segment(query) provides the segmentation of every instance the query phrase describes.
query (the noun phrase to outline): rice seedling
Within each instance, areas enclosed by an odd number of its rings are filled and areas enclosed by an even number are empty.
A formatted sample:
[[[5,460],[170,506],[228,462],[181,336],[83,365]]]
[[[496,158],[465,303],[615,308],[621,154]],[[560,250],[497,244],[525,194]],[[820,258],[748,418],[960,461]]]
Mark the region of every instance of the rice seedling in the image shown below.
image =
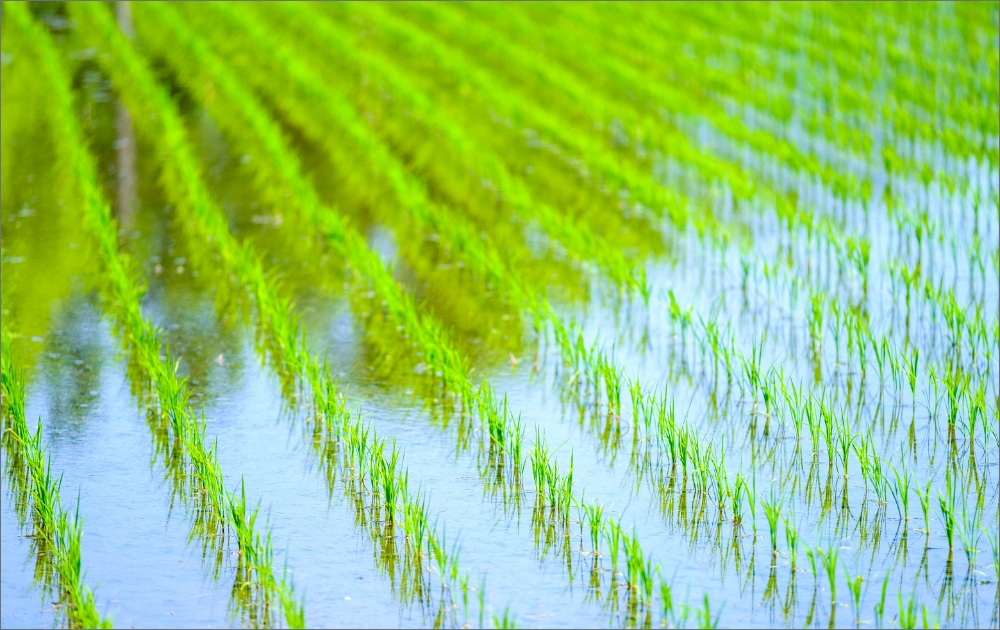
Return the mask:
[[[905,463],[901,461],[902,474],[893,466],[889,464],[894,476],[894,483],[890,488],[900,516],[904,521],[909,519],[909,513],[908,509],[909,503],[910,486],[911,480],[907,469]]]
[[[662,579],[662,576],[659,583],[659,591],[661,607],[661,615],[662,623],[665,624],[673,617],[673,610],[674,612],[672,589],[669,583]]]
[[[941,521],[944,528],[949,550],[954,548],[954,539],[956,527],[956,508],[954,500],[954,496],[950,493],[947,497],[939,492],[938,497],[938,504],[941,514]]]
[[[830,624],[836,624],[837,563],[843,564],[856,625],[872,567],[887,567],[874,617],[884,626],[886,599],[897,596],[897,625],[975,626],[990,603],[976,594],[982,536],[996,557],[992,463],[996,462],[994,281],[1000,274],[996,229],[996,8],[990,5],[789,6],[525,6],[509,11],[479,5],[170,5],[135,6],[69,5],[4,5],[3,314],[26,361],[43,375],[25,405],[60,410],[46,434],[75,452],[103,430],[114,398],[108,360],[66,353],[109,335],[124,352],[130,393],[148,413],[154,458],[203,552],[206,587],[232,579],[229,625],[305,625],[304,587],[312,600],[308,623],[323,624],[334,601],[366,579],[367,623],[420,616],[434,627],[471,625],[467,561],[516,572],[525,592],[585,588],[584,599],[542,597],[553,613],[578,625],[650,626],[657,596],[664,626],[752,619],[754,624],[814,625],[821,567],[831,595]],[[5,413],[4,465],[18,522],[54,518],[61,478],[13,447],[15,432],[42,449],[41,433],[14,430]],[[266,433],[257,423],[262,383],[279,385],[282,425],[320,478],[296,481],[269,459],[244,480],[226,476]],[[81,292],[38,280],[42,250],[63,270],[71,252],[86,251],[94,266],[77,264],[110,331],[81,332],[56,296]],[[340,503],[351,510],[355,550],[303,523],[341,524]],[[914,563],[907,551],[911,489],[921,508],[924,554]],[[484,581],[477,590],[479,625],[513,626],[511,610],[490,609]],[[289,538],[297,571],[276,572],[272,528]],[[799,609],[796,588],[800,545],[813,576],[813,599]],[[673,589],[700,577],[704,606],[676,605]],[[279,504],[248,495],[265,470],[278,478]],[[956,533],[970,569],[960,606],[952,551]],[[758,502],[768,527],[768,571],[758,571]],[[785,553],[792,571],[779,613],[777,568]],[[35,571],[56,585],[58,569],[41,556]],[[130,602],[117,598],[107,609],[130,624]],[[28,24],[46,37],[11,38],[15,23]],[[520,507],[534,493],[528,546]],[[317,480],[331,509],[308,503]],[[345,596],[341,621],[361,618]],[[348,564],[370,550],[375,564]],[[70,455],[67,482],[81,471]],[[502,577],[490,592],[514,588]],[[886,516],[890,494],[899,519]]]
[[[718,623],[722,612],[721,608],[713,618],[708,595],[706,593],[703,598],[703,606],[695,609],[697,622],[701,628],[714,628],[718,627]]]
[[[855,625],[860,625],[861,621],[860,617],[861,611],[861,598],[862,594],[861,590],[864,579],[862,576],[858,576],[852,577],[846,567],[844,567],[844,573],[851,596],[851,603],[855,617]]]
[[[777,555],[778,551],[777,546],[777,538],[778,522],[783,501],[783,498],[778,500],[772,492],[770,501],[764,500],[762,502],[769,529],[771,544],[771,550],[773,555]]]
[[[898,616],[899,627],[911,629],[917,627],[918,620],[917,611],[917,602],[913,595],[909,596],[904,604],[902,592],[897,597],[899,611]]]
[[[994,572],[1000,577],[1000,544],[998,544],[998,534],[997,530],[988,531],[984,525],[983,532],[987,539],[991,552],[991,557],[993,561]]]
[[[789,523],[787,517],[782,517],[785,530],[786,542],[790,558],[790,563],[793,574],[797,569],[797,552],[799,540],[799,534],[793,525]]]
[[[48,566],[58,576],[57,597],[66,602],[65,611],[69,627],[112,627],[110,618],[99,614],[92,590],[84,584],[81,547],[82,521],[78,504],[72,515],[62,507],[60,495],[63,477],[56,478],[52,471],[52,460],[43,441],[43,426],[40,419],[35,431],[31,432],[26,423],[24,398],[25,386],[23,371],[14,361],[11,347],[12,333],[4,327],[0,336],[2,340],[2,377],[0,381],[3,403],[5,450],[6,455],[24,462],[24,470],[10,470],[11,476],[21,479],[17,487],[27,495],[24,502],[30,502],[32,518],[31,535],[39,542],[38,561],[44,573]],[[25,36],[34,31],[30,24],[22,22],[17,26]],[[26,21],[23,14],[12,19]]]
[[[932,481],[928,481],[922,492],[919,487],[915,489],[921,509],[924,525],[925,532],[929,537],[930,531],[930,523],[929,516],[931,505],[931,487]]]
[[[971,510],[967,509],[963,502],[962,512],[959,522],[952,526],[957,526],[957,533],[967,560],[969,566],[975,566],[978,549],[978,544],[982,533],[981,524],[981,509],[979,504],[975,504]]]

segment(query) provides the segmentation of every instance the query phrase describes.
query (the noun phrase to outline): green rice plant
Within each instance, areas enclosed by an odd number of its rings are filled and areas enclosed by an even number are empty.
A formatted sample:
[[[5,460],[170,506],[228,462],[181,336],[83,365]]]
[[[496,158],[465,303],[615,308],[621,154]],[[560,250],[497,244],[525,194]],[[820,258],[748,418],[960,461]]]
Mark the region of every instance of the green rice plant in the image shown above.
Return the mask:
[[[809,561],[812,576],[815,584],[818,575],[814,552],[810,549],[806,549],[806,555]]]
[[[204,420],[198,421],[187,407],[186,387],[176,374],[176,366],[170,362],[169,356],[161,356],[162,350],[156,330],[143,316],[139,307],[140,291],[134,283],[128,260],[119,253],[114,222],[97,186],[93,163],[84,146],[74,116],[74,110],[69,83],[51,45],[46,46],[47,39],[33,35],[49,60],[47,72],[53,93],[58,95],[51,113],[55,123],[56,134],[65,150],[65,158],[81,187],[86,222],[96,240],[101,261],[111,285],[104,289],[109,310],[128,333],[141,366],[156,386],[157,397],[170,420],[175,437],[182,445],[189,462],[218,522],[227,524],[238,531],[241,548],[258,584],[264,591],[271,592],[280,587],[274,578],[270,564],[270,536],[251,535],[247,530],[248,523],[244,520],[238,524],[231,520],[238,512],[239,500],[224,488],[213,448],[206,448],[204,441]],[[109,17],[104,16],[103,32],[121,38]],[[22,13],[26,29],[32,29],[32,22]]]
[[[898,593],[897,597],[899,609],[898,618],[899,627],[905,629],[912,629],[917,627],[918,620],[917,613],[917,603],[914,595],[910,595],[907,600],[905,606],[903,600],[902,593]]]
[[[756,489],[756,471],[753,471],[751,475],[751,485],[747,496],[750,509],[752,531],[755,539],[757,534],[756,513],[757,494]]]
[[[762,502],[769,529],[772,555],[777,555],[777,538],[778,520],[780,517],[780,513],[785,497],[776,498],[772,489],[770,501],[764,500]]]
[[[882,586],[880,590],[880,598],[874,609],[875,615],[876,626],[880,628],[883,627],[883,622],[885,610],[886,593],[888,588],[891,572],[887,572],[883,580]]]
[[[890,487],[900,518],[907,522],[909,518],[908,510],[911,479],[905,463],[901,461],[902,475],[900,474],[899,470],[890,464],[888,464],[894,474],[893,483]]]
[[[788,521],[787,517],[783,517],[782,519],[784,523],[786,542],[789,551],[791,571],[795,572],[797,567],[797,551],[799,540],[799,534],[793,525]]]
[[[623,538],[623,533],[619,525],[610,515],[605,524],[604,534],[608,547],[609,556],[611,561],[611,571],[613,581],[618,573],[618,563],[619,553]]]
[[[872,462],[875,456],[870,453],[874,450],[871,432],[870,431],[866,434],[858,434],[857,439],[852,445],[857,460],[860,468],[866,491],[868,490],[872,474]]]
[[[930,523],[929,516],[931,501],[931,495],[930,493],[932,481],[929,480],[922,491],[919,487],[915,488],[918,499],[920,505],[924,523],[925,532],[928,536],[930,532]]]
[[[981,530],[986,537],[990,547],[992,562],[996,576],[1000,580],[1000,541],[1000,534],[996,528],[988,528],[983,525]]]
[[[512,629],[517,627],[516,619],[511,612],[509,606],[505,608],[502,616],[493,615],[493,622],[494,628],[501,629]]]
[[[163,104],[164,99],[136,63],[130,61],[128,47],[116,44],[113,35],[107,35],[103,43],[113,49],[121,58],[109,57],[112,73],[148,100],[134,100],[135,108],[153,107],[155,112],[151,119],[162,121],[176,150],[170,163],[186,175],[180,178],[190,197],[198,201],[191,204],[196,224],[217,245],[238,276],[251,286],[258,305],[275,338],[282,340],[280,362],[309,385],[331,435],[340,435],[349,416],[327,372],[311,356],[295,329],[288,302],[277,297],[274,285],[261,270],[262,266],[251,249],[240,245],[231,237],[219,211],[213,208],[200,181],[183,167],[185,160],[192,161],[171,106]],[[367,428],[357,424],[348,433],[348,449],[352,461],[359,466],[362,485],[368,479],[371,488],[378,488],[387,522],[395,524],[400,506],[409,513],[404,530],[414,538],[408,548],[418,555],[425,537],[443,549],[444,545],[436,540],[437,533],[426,525],[426,507],[423,498],[412,499],[407,492],[407,474],[399,471],[399,451],[391,444],[385,457],[386,443],[372,435],[369,441]],[[298,192],[297,198],[315,206],[315,195],[309,196],[309,187],[296,180],[294,161],[282,153],[281,141],[260,112],[248,105],[249,101],[223,72],[214,76],[240,106],[233,107],[249,120],[247,127],[256,130],[280,165],[279,174],[287,179]],[[424,333],[422,337],[432,349],[430,355],[440,346],[441,332],[432,325],[423,325],[413,316],[407,319],[411,329]],[[150,7],[185,39],[185,44],[198,53],[198,44],[181,30],[169,11]],[[397,299],[392,303],[404,305],[401,312],[415,314],[411,302],[406,302],[398,288],[383,293]],[[97,13],[84,13],[77,17],[96,25],[95,32],[110,31]],[[515,439],[508,440],[509,444],[519,455],[520,425],[515,422]],[[373,268],[383,269],[380,260],[366,248],[355,247],[354,252],[366,251],[379,262],[364,269],[370,274]],[[444,360],[443,374],[455,374],[455,361]],[[201,59],[210,68],[212,60],[201,50]],[[396,286],[392,280],[381,283],[382,288]],[[437,356],[453,357],[446,351],[436,352]],[[446,581],[447,575],[442,564],[441,580]],[[466,392],[472,388],[465,379]],[[365,259],[359,253],[353,260]]]
[[[926,605],[922,603],[921,608],[922,627],[930,629],[931,628],[938,628],[940,627],[933,615],[928,609]]]
[[[819,408],[820,416],[823,422],[822,428],[827,454],[830,459],[829,463],[832,468],[834,460],[834,440],[836,436],[834,418],[831,410],[824,405],[822,400],[819,400]]]
[[[278,591],[282,608],[282,613],[288,628],[295,629],[303,629],[307,627],[305,617],[303,598],[298,600],[295,595],[295,587],[292,579],[288,576],[287,561],[280,584],[280,587]]]
[[[737,471],[736,479],[731,496],[731,500],[732,518],[734,527],[738,526],[742,523],[743,517],[743,503],[748,492],[745,479],[742,476],[741,472]]]
[[[954,549],[954,541],[956,526],[956,511],[955,498],[953,494],[949,492],[947,496],[939,492],[938,495],[938,504],[941,514],[941,520],[944,527],[949,550]]]
[[[876,496],[877,503],[881,506],[886,505],[890,486],[889,478],[885,474],[883,464],[883,460],[877,457],[873,457],[870,462],[872,486]]]
[[[855,617],[855,621],[856,625],[860,625],[861,603],[861,589],[864,578],[861,576],[852,577],[846,567],[844,567],[844,573],[851,595],[851,602]]]
[[[633,536],[623,535],[622,540],[625,552],[626,568],[626,583],[630,589],[638,590],[644,566],[644,561],[643,552],[637,536],[633,531]]]
[[[592,550],[595,555],[598,553],[600,536],[602,529],[603,507],[600,503],[593,504],[582,504],[587,518],[591,540]]]
[[[695,609],[697,622],[700,628],[704,628],[713,629],[718,627],[718,623],[722,613],[721,608],[713,617],[707,592],[703,597],[703,606]]]
[[[467,574],[461,578],[459,582],[462,594],[464,625],[468,625],[468,603],[469,581],[470,576]]]
[[[917,380],[919,364],[919,350],[915,345],[907,359],[906,366],[907,370],[906,374],[911,394],[913,413],[915,413]]]
[[[848,468],[849,456],[853,446],[858,436],[854,434],[846,420],[842,420],[837,429],[837,439],[839,448],[841,473],[843,478],[848,478]]]
[[[822,349],[824,309],[824,303],[822,294],[813,292],[810,297],[809,327],[810,333],[811,345],[813,353],[818,357]]]
[[[640,598],[642,603],[647,606],[651,606],[653,600],[654,584],[654,577],[659,571],[659,565],[653,566],[651,560],[647,560],[641,565],[639,578]]]
[[[978,552],[978,544],[982,534],[981,521],[981,507],[977,502],[970,510],[963,502],[961,516],[957,526],[957,533],[967,560],[969,566],[975,566]]]
[[[659,583],[660,596],[662,616],[662,624],[665,625],[673,616],[673,604],[672,589],[669,583],[662,578],[661,575]]]
[[[81,546],[82,524],[79,508],[79,497],[72,517],[62,506],[60,496],[62,476],[56,478],[52,472],[51,460],[43,441],[43,426],[40,418],[34,434],[28,429],[25,417],[25,384],[23,369],[14,362],[11,344],[13,336],[4,325],[0,334],[2,341],[0,380],[4,420],[5,456],[24,462],[24,469],[7,471],[22,481],[14,488],[27,495],[24,500],[30,501],[32,516],[32,537],[43,542],[38,548],[39,563],[46,563],[53,568],[58,578],[57,590],[60,601],[65,603],[67,621],[70,627],[111,627],[111,619],[98,613],[92,591],[84,583]],[[24,14],[14,14],[18,37],[39,32]]]

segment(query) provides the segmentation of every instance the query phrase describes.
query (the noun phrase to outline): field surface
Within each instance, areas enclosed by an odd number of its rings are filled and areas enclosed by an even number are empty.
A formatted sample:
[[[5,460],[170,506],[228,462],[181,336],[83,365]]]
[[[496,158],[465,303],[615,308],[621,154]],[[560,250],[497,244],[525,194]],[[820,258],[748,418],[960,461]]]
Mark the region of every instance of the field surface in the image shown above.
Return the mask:
[[[2,4],[2,572],[1,627],[997,627],[1000,611],[998,529],[1000,358],[1000,11],[997,3],[734,4],[26,3]]]

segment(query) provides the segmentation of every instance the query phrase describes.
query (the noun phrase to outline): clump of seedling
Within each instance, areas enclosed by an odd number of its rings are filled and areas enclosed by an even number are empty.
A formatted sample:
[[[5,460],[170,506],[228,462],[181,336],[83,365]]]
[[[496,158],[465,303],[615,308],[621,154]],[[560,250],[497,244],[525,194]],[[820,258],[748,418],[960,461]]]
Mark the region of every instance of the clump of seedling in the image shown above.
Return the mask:
[[[82,524],[78,501],[76,510],[71,513],[63,508],[60,496],[63,476],[55,477],[52,471],[51,460],[43,440],[43,428],[40,420],[33,434],[28,428],[25,416],[23,371],[14,363],[11,346],[12,334],[4,327],[2,331],[2,373],[0,385],[3,401],[5,455],[23,463],[24,469],[8,471],[9,475],[21,480],[18,487],[28,495],[25,499],[31,506],[32,536],[38,549],[39,563],[44,574],[51,570],[58,576],[57,591],[59,599],[67,604],[65,610],[70,626],[87,627],[111,627],[111,620],[98,614],[93,594],[83,581],[81,542]],[[24,30],[24,35],[39,33],[34,28],[22,22],[17,25]],[[24,16],[19,16],[7,19],[24,20]]]

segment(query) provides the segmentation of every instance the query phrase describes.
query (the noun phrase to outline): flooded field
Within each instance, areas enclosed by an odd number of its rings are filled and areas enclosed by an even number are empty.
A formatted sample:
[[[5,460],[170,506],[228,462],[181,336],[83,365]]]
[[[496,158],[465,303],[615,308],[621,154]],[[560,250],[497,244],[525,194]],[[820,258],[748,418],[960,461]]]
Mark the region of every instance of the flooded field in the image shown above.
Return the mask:
[[[608,4],[4,3],[2,9],[2,627],[74,627],[997,627],[1000,616],[998,491],[1000,378],[1000,12],[996,3],[849,4]]]

